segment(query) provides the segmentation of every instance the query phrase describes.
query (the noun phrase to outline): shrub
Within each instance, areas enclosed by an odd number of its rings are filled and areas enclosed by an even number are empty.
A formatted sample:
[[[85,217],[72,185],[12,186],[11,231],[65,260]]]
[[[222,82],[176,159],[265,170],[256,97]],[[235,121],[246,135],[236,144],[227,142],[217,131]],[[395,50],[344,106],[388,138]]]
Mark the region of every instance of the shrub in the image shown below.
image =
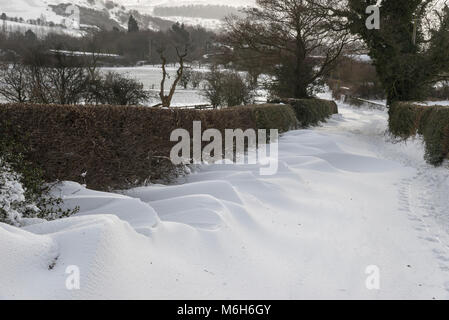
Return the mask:
[[[19,225],[22,217],[24,213],[32,208],[33,208],[36,213],[35,205],[26,201],[25,196],[25,192],[20,181],[21,176],[12,170],[9,164],[5,162],[1,157],[0,159],[0,222],[1,222],[13,225]]]
[[[206,83],[203,89],[203,95],[207,98],[211,105],[215,108],[219,107],[222,103],[223,100],[222,95],[222,75],[220,71],[216,67],[212,67],[210,72],[206,74],[204,79]]]
[[[87,94],[86,101],[95,102],[96,104],[119,105],[139,105],[147,102],[151,97],[149,93],[144,90],[144,85],[134,79],[123,76],[115,72],[108,72],[104,77],[100,77],[91,81],[89,87]]]
[[[399,104],[397,103],[390,107],[389,112],[389,130],[394,136],[406,139],[412,136],[415,136],[418,132],[419,124],[417,123],[418,119],[418,115],[416,106],[407,103]]]
[[[422,106],[404,102],[399,102],[392,105],[389,111],[389,127],[390,131],[394,136],[406,139],[419,134],[423,136],[425,144],[425,158],[427,162],[433,165],[439,165],[448,157],[449,151],[449,107],[439,106]]]
[[[338,113],[338,109],[337,104],[333,101],[318,99],[278,99],[271,102],[278,103],[283,103],[291,105],[294,111],[299,122],[299,126],[303,128],[315,125],[322,121],[324,121],[332,115]]]
[[[204,80],[204,76],[202,72],[198,72],[194,71],[196,72],[192,72],[192,75],[190,80],[192,87],[192,88],[197,89],[200,85],[203,80]]]
[[[77,208],[70,210],[65,210],[61,209],[62,199],[54,197],[50,194],[51,189],[50,185],[46,184],[43,179],[42,171],[34,166],[30,161],[26,160],[23,154],[26,150],[14,141],[14,138],[4,132],[7,130],[0,130],[0,222],[20,226],[24,218],[37,218],[51,220],[69,216],[77,212]],[[5,124],[3,123],[1,129],[5,129]]]
[[[110,72],[102,76],[93,67],[89,69],[79,62],[68,62],[64,60],[58,60],[55,64],[50,66],[28,65],[17,63],[0,65],[0,94],[9,102],[22,103],[26,102],[48,104],[78,104],[82,102],[93,104],[132,105],[137,105],[145,103],[151,98],[150,94],[144,90],[143,84],[133,79],[114,72]]]
[[[206,84],[203,90],[203,94],[209,101],[214,108],[221,106],[228,107],[254,103],[255,90],[248,78],[235,71],[221,71],[214,66],[209,73],[205,77]]]
[[[180,86],[187,90],[188,86],[192,79],[193,73],[192,69],[188,67],[186,67],[183,71],[182,75],[179,81]]]
[[[448,157],[449,151],[449,108],[434,107],[423,119],[423,123],[419,131],[424,137],[426,148],[425,158],[430,164],[439,165]]]
[[[280,105],[266,104],[264,105],[257,105],[253,107],[256,124],[256,129],[268,129],[277,128],[281,132],[285,132],[297,128],[298,122],[295,115],[294,111],[290,105]]]
[[[240,73],[236,72],[225,72],[223,76],[221,83],[222,97],[222,105],[230,107],[231,106],[247,105],[248,104],[254,103],[255,93],[255,88],[251,84],[248,77],[243,77]]]

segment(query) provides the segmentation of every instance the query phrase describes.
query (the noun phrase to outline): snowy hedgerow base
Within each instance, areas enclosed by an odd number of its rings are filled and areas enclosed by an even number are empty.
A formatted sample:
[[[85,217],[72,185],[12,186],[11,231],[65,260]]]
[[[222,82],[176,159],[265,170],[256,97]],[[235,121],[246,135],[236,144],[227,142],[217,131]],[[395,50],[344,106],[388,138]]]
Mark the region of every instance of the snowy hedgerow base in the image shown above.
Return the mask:
[[[21,175],[13,171],[10,165],[0,158],[0,221],[9,224],[19,226],[24,214],[28,211],[33,211],[37,213],[39,210],[35,204],[27,202],[25,195],[25,191],[20,181]]]
[[[64,217],[67,217],[77,212],[77,208],[70,210],[66,210],[60,209],[64,201],[60,198],[53,197],[50,192],[52,187],[44,182],[41,170],[25,159],[23,155],[26,150],[20,144],[16,143],[14,138],[8,135],[2,135],[0,138],[0,222],[16,226],[22,226],[28,224],[30,219],[38,219],[53,220]]]
[[[449,158],[449,107],[435,105],[431,106],[423,105],[419,105],[413,102],[398,102],[390,106],[389,113],[389,128],[391,133],[395,136],[404,139],[416,136],[416,134],[423,136],[425,144],[425,158],[427,162],[433,165],[438,166],[442,164],[444,160]]]
[[[24,177],[22,174],[15,172],[10,164],[0,158],[0,222],[20,227],[28,224],[30,219],[38,219],[53,220],[74,214],[78,210],[67,210],[63,211],[60,207],[62,203],[62,199],[51,197],[48,192],[50,188],[42,184],[41,189],[42,193],[32,193],[36,191],[26,188],[23,184]]]

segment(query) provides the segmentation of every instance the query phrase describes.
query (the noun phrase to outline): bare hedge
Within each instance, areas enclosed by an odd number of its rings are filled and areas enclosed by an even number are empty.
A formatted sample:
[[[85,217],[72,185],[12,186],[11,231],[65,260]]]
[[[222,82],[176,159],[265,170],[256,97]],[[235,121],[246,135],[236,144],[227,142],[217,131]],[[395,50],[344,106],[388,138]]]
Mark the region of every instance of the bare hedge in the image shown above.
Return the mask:
[[[276,128],[286,132],[297,124],[291,107],[265,105],[229,108],[221,110],[209,110],[205,111],[178,109],[167,110],[144,107],[116,106],[89,106],[10,104],[0,105],[0,134],[8,136],[29,147],[30,152],[25,157],[43,169],[47,181],[66,180],[87,183],[88,187],[105,190],[140,185],[149,179],[156,180],[163,179],[166,172],[160,168],[167,167],[167,159],[174,144],[170,140],[171,133],[174,129],[183,128],[191,132],[194,121],[201,121],[203,130],[215,128],[223,131],[228,128],[240,128],[244,130],[251,128]],[[280,116],[270,122],[262,122],[261,118],[269,118],[265,115],[277,109]],[[87,171],[85,180],[81,175]]]
[[[298,127],[297,114],[290,105],[271,104],[234,107],[218,110],[161,109],[145,107],[123,106],[92,106],[17,104],[0,104],[0,134],[10,137],[29,150],[26,158],[43,170],[45,180],[50,181],[60,181],[69,180],[87,184],[90,188],[102,190],[118,189],[141,185],[147,181],[163,180],[173,169],[168,158],[175,142],[170,142],[170,136],[173,130],[180,128],[186,129],[192,133],[193,121],[202,121],[202,130],[214,128],[224,132],[225,129],[277,129],[284,132]]]

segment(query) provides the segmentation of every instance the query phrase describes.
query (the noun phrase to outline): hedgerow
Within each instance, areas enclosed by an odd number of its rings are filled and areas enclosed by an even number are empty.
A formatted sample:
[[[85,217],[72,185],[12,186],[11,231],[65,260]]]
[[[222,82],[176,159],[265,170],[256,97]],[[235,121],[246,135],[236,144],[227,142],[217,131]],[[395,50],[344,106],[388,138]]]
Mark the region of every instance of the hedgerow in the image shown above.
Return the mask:
[[[112,106],[9,104],[0,105],[0,127],[3,119],[9,121],[12,125],[0,130],[12,137],[28,148],[23,152],[24,159],[42,170],[42,178],[46,181],[73,181],[82,183],[93,189],[104,190],[123,189],[143,185],[149,182],[166,182],[168,177],[178,174],[180,169],[172,165],[169,158],[171,150],[176,143],[169,140],[173,130],[181,128],[190,132],[192,137],[193,121],[201,121],[202,130],[217,129],[224,134],[226,129],[278,129],[281,133],[301,126],[312,125],[319,121],[323,120],[336,111],[336,104],[322,100],[315,101],[306,101],[308,111],[302,113],[298,111],[301,107],[282,104],[269,104],[231,107],[217,110],[198,110],[175,108],[169,109],[127,106]],[[319,111],[311,110],[318,107]]]
[[[299,126],[303,128],[316,125],[320,122],[324,121],[332,115],[338,113],[338,108],[337,104],[333,101],[320,99],[280,99],[271,102],[278,103],[283,103],[291,105],[299,122]]]
[[[391,133],[395,136],[405,139],[413,137],[417,134],[422,135],[425,143],[425,158],[427,162],[435,166],[440,165],[449,156],[449,107],[443,106],[422,106],[408,102],[398,102],[391,106],[389,112],[389,128]]]

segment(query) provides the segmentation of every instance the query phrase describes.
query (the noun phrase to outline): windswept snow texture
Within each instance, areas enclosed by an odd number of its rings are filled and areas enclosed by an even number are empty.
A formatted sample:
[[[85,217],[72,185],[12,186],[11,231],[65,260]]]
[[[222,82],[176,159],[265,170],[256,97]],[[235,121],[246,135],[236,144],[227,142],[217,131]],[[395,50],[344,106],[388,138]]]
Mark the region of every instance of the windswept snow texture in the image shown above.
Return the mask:
[[[289,132],[280,139],[280,170],[275,176],[261,177],[257,166],[217,165],[204,166],[174,186],[150,186],[127,191],[124,195],[90,191],[75,183],[65,183],[60,189],[68,206],[79,205],[82,211],[77,216],[59,221],[37,224],[21,229],[0,225],[0,297],[9,299],[22,298],[71,298],[206,299],[300,299],[304,298],[371,299],[449,299],[449,207],[448,203],[449,175],[447,168],[431,168],[422,161],[423,148],[419,141],[402,144],[391,144],[385,135],[387,114],[381,111],[357,110],[340,104],[341,113],[319,128]],[[80,268],[80,290],[66,290],[66,268],[73,265]],[[380,290],[367,290],[368,266],[377,266],[380,271]]]

